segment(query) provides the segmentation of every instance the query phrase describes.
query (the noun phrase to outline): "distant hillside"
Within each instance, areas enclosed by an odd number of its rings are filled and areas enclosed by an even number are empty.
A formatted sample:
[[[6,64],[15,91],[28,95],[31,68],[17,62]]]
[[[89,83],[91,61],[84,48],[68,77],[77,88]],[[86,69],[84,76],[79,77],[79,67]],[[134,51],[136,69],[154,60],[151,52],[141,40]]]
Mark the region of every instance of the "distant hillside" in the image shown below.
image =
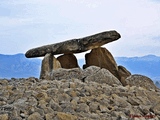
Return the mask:
[[[32,60],[31,58],[29,59],[24,56],[24,54],[8,55],[6,55],[0,54],[0,78],[13,78],[11,77],[20,78],[24,78],[32,76],[37,77],[39,77],[41,64],[41,59],[33,58]],[[152,55],[146,55],[148,56],[138,57],[116,57],[115,59],[118,65],[122,65],[126,67],[132,74],[141,74],[149,77],[153,80],[160,80],[160,57]],[[83,59],[79,59],[78,61],[80,66],[82,67],[85,62],[85,60]]]
[[[156,81],[155,84],[159,89],[160,87],[160,81]]]
[[[8,55],[6,55],[0,54],[0,78],[25,78],[33,76],[35,77],[39,77],[40,68],[41,60],[39,59],[27,59],[24,55],[24,54]]]
[[[122,65],[126,67],[132,74],[140,74],[145,75],[149,77],[153,80],[160,80],[160,57],[153,55],[146,55],[148,56],[138,57],[117,57],[115,58],[118,65]]]

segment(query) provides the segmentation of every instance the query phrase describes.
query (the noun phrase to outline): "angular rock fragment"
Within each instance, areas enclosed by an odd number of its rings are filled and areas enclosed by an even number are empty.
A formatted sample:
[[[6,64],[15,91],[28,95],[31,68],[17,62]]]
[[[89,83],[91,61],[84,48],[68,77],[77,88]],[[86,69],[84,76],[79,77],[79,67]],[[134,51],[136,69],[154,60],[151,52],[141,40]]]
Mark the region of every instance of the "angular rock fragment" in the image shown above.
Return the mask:
[[[160,100],[157,104],[156,102],[151,109],[151,111],[152,111],[158,115],[160,115]]]
[[[121,84],[122,82],[123,86],[127,85],[125,79],[131,75],[131,74],[126,68],[122,66],[118,66],[118,71],[120,78]]]
[[[28,120],[43,120],[43,119],[39,113],[37,112],[36,112],[32,114],[28,117]]]
[[[115,31],[107,31],[105,32],[99,33],[97,34],[82,38],[78,39],[67,40],[67,41],[62,42],[49,45],[41,46],[43,47],[34,48],[26,52],[25,56],[28,58],[37,57],[45,56],[48,53],[52,53],[54,55],[66,53],[79,53],[84,52],[91,49],[96,48],[103,45],[116,40],[120,38],[121,37],[119,33]]]

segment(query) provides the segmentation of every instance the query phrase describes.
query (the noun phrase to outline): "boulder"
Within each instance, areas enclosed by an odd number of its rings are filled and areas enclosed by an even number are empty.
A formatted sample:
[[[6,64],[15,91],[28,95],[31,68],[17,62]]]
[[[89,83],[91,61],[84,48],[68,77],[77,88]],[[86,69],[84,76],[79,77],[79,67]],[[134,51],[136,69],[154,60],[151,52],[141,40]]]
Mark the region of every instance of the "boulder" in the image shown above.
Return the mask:
[[[118,71],[120,78],[121,84],[122,82],[123,86],[127,85],[125,79],[131,75],[131,74],[126,68],[122,66],[118,66]]]
[[[86,79],[82,79],[86,82],[92,82],[90,81],[96,82],[102,84],[104,83],[109,85],[112,86],[115,84],[120,85],[122,85],[120,81],[109,71],[107,69],[103,69],[105,68],[99,69],[97,66],[97,70],[94,70],[98,72],[92,72],[94,73],[88,74],[86,77],[84,74],[85,78]],[[88,68],[85,69],[92,69],[90,68],[96,69],[92,66]]]
[[[102,47],[97,47],[99,48],[92,49],[90,53],[88,53],[85,55],[86,65],[83,66],[84,70],[86,67],[93,66],[97,66],[101,68],[105,68],[110,71],[113,75],[119,79],[120,79],[120,77],[118,71],[118,67],[112,55],[107,49]]]
[[[78,64],[77,59],[74,54],[70,53],[71,54],[65,54],[58,57],[57,58],[57,59],[60,63],[62,68],[71,69],[71,68],[75,68],[79,67]]]
[[[153,89],[154,90],[158,88],[156,87],[151,79],[147,77],[142,75],[135,74],[133,75],[132,75],[126,78],[126,80],[125,80],[127,85],[141,87],[146,89],[149,90]]]
[[[79,53],[84,52],[91,49],[96,48],[103,45],[113,41],[117,40],[121,37],[119,33],[115,31],[107,31],[100,33],[86,37],[78,39],[67,40],[67,41],[62,42],[54,44],[42,46],[43,47],[34,48],[26,52],[25,56],[28,58],[37,57],[45,56],[48,53],[52,53],[54,55],[66,53]]]
[[[41,69],[40,78],[41,79],[50,79],[50,74],[52,70],[57,70],[55,69],[61,68],[61,65],[59,61],[50,53],[48,53],[48,55],[47,53],[42,61]]]
[[[77,79],[83,79],[83,73],[82,69],[78,68],[67,69],[61,68],[60,69],[54,70],[52,71],[50,75],[51,75],[51,80],[57,80],[66,79],[67,80],[76,78]]]
[[[68,80],[73,79],[78,79],[85,82],[96,82],[101,84],[104,83],[109,85],[112,86],[113,84],[122,85],[120,81],[111,73],[106,69],[102,68],[102,69],[98,67],[94,66],[91,66],[83,70],[79,68],[67,69],[59,68],[61,69],[53,70],[51,74],[51,79],[54,80],[60,80],[64,79]]]

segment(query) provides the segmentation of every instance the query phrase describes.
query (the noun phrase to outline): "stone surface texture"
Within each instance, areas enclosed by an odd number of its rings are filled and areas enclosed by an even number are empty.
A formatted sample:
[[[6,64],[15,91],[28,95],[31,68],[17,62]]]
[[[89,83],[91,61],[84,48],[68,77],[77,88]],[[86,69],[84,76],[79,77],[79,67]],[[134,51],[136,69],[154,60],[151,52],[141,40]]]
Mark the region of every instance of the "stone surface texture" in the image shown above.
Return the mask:
[[[95,66],[91,66],[83,70],[81,68],[67,69],[63,69],[63,68],[55,70],[52,71],[51,78],[52,80],[56,80],[67,79],[65,80],[72,79],[79,79],[86,82],[92,81],[95,80],[93,81],[103,84],[101,83],[105,83],[111,85],[115,84],[120,85],[121,85],[121,82],[111,73],[106,69],[102,69],[99,67]]]
[[[49,53],[47,54],[46,54],[42,61],[41,69],[40,78],[41,79],[50,79],[50,74],[52,70],[57,70],[55,69],[61,68],[61,65],[59,61],[50,53]]]
[[[97,66],[101,68],[105,68],[110,71],[113,75],[119,79],[120,79],[120,77],[118,73],[118,67],[115,61],[113,56],[112,55],[106,48],[98,47],[99,48],[92,49],[90,53],[88,53],[85,55],[86,65],[85,64],[83,68],[85,68],[91,66]]]
[[[57,59],[60,63],[62,68],[71,69],[71,68],[75,68],[79,67],[77,59],[73,53],[68,53],[70,54],[65,54],[58,57],[57,58]]]
[[[151,79],[147,77],[142,75],[141,75],[136,74],[132,75],[126,78],[126,84],[132,86],[142,87],[146,89],[156,89],[156,87]]]
[[[84,52],[91,49],[96,48],[103,45],[113,41],[117,40],[121,37],[119,33],[115,31],[107,31],[105,32],[99,33],[97,34],[82,38],[78,39],[67,40],[67,41],[62,42],[49,45],[41,46],[43,47],[34,48],[30,50],[27,51],[25,55],[27,58],[36,57],[40,57],[44,56],[48,53],[52,53],[54,55],[66,53],[79,53]]]
[[[94,66],[92,66],[80,71],[80,68],[67,69],[66,68],[67,72],[63,74],[60,72],[64,72],[62,68],[59,72],[60,76],[52,80],[44,80],[31,77],[32,78],[11,79],[13,80],[1,79],[0,82],[0,119],[3,120],[131,120],[147,119],[160,120],[160,90],[154,86],[150,80],[142,76],[133,75],[127,78],[127,84],[130,85],[123,86],[110,72],[103,68],[101,68]],[[70,71],[74,71],[74,73],[65,76],[66,73],[68,74],[68,70]],[[78,73],[76,76],[74,74]],[[78,78],[77,76],[80,74]],[[81,75],[84,77],[80,77]],[[106,78],[106,80],[102,79]]]
[[[119,73],[121,83],[125,86],[126,85],[127,85],[126,81],[124,80],[132,74],[123,66],[118,66],[118,75]]]

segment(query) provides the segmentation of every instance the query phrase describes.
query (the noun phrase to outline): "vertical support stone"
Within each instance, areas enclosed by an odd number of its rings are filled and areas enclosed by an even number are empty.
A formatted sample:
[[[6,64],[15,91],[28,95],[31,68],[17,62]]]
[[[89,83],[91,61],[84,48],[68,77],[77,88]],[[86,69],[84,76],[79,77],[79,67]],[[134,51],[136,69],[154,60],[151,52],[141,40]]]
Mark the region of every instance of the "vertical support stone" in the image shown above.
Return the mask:
[[[51,75],[50,75],[52,70],[55,69],[61,68],[61,66],[59,62],[51,53],[47,53],[42,61],[41,69],[40,78],[41,79],[51,79]]]
[[[69,54],[65,54],[58,57],[57,59],[60,63],[62,68],[69,69],[74,68],[78,68],[79,67],[76,56],[72,53],[67,53]]]
[[[101,47],[97,47],[99,48],[95,48],[91,50],[91,52],[86,54],[85,57],[86,63],[83,67],[84,70],[86,68],[93,65],[96,66],[103,68],[105,68],[109,70],[112,74],[120,80],[120,77],[118,71],[118,67],[115,60],[114,59],[114,58],[110,52],[105,48]]]

